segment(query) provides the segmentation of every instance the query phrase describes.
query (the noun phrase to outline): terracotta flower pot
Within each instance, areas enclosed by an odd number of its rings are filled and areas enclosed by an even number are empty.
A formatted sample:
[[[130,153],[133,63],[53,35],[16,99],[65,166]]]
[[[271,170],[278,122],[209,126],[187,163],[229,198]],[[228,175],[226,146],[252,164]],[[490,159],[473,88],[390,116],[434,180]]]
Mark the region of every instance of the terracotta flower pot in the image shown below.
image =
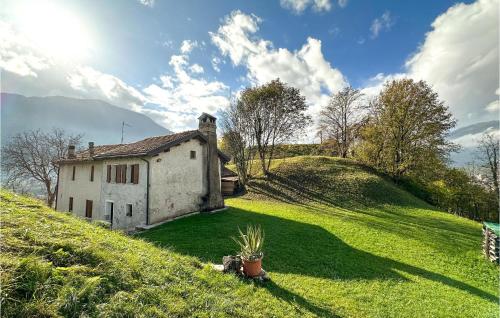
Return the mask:
[[[243,259],[243,270],[246,276],[253,277],[259,276],[262,270],[262,257],[258,259],[253,261]]]

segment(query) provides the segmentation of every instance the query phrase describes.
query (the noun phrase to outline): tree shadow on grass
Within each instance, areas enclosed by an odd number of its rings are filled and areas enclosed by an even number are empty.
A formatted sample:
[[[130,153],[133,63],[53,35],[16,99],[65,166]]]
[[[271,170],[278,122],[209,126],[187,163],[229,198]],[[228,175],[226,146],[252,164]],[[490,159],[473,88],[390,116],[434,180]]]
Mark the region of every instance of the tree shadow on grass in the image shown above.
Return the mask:
[[[491,302],[497,302],[496,296],[461,281],[420,268],[353,248],[331,233],[319,226],[231,207],[228,211],[211,215],[198,215],[162,225],[141,235],[141,236],[162,246],[168,247],[181,253],[198,257],[204,261],[220,263],[223,255],[234,254],[236,247],[230,237],[235,235],[237,227],[243,228],[248,223],[260,224],[266,232],[265,256],[263,261],[264,267],[269,272],[289,273],[334,280],[390,280],[407,281],[408,279],[399,272],[403,272],[446,285],[473,294]],[[295,302],[307,310],[320,315],[329,315],[333,314],[308,302],[303,296],[295,294],[275,284],[270,284],[266,287],[278,297],[290,302]]]
[[[347,168],[341,169],[335,165],[328,166],[324,175],[312,172],[305,168],[297,167],[293,169],[288,169],[285,174],[273,173],[266,179],[255,179],[249,184],[249,188],[252,193],[265,198],[306,208],[311,211],[325,213],[324,206],[332,207],[342,212],[350,212],[349,218],[354,219],[362,223],[371,222],[370,225],[404,237],[425,240],[425,234],[432,232],[433,239],[425,241],[431,245],[441,245],[445,242],[450,242],[448,251],[458,248],[474,248],[475,241],[469,238],[477,236],[477,228],[465,223],[459,223],[439,217],[433,217],[430,213],[428,218],[408,213],[409,209],[423,208],[430,211],[436,209],[399,188],[390,181],[380,176],[375,177],[372,175],[362,181],[349,179],[349,169],[359,173],[359,167],[355,164],[347,165],[343,163]],[[369,220],[360,214],[370,216]],[[347,175],[345,182],[342,173]],[[334,213],[330,209],[327,213]]]
[[[268,281],[263,286],[272,294],[276,297],[282,299],[291,304],[299,306],[304,309],[320,317],[329,317],[336,318],[341,316],[334,313],[331,309],[327,308],[323,308],[313,304],[303,297],[288,290],[278,285],[272,281]]]

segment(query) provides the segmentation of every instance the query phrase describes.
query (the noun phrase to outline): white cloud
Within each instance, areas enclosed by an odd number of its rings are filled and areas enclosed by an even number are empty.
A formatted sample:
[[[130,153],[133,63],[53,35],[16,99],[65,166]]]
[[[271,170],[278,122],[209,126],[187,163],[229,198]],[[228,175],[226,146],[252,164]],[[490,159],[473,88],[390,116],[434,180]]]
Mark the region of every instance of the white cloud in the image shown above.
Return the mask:
[[[192,50],[198,46],[198,41],[184,40],[181,45],[180,49],[181,53],[186,54],[190,53]]]
[[[0,67],[2,71],[2,91],[13,92],[28,95],[41,96],[60,95],[69,97],[102,99],[118,106],[139,111],[146,100],[139,91],[125,83],[115,76],[97,71],[91,67],[56,59],[52,56],[50,51],[40,49],[30,41],[21,28],[17,28],[12,23],[0,22],[0,34],[2,38],[0,45],[0,54],[1,58]]]
[[[383,88],[386,83],[390,81],[400,79],[408,76],[404,73],[389,74],[387,75],[383,73],[379,73],[367,81],[361,91],[365,96],[368,99],[372,98],[378,95]]]
[[[149,7],[153,7],[155,3],[155,0],[138,0],[139,3],[145,6]]]
[[[215,56],[213,56],[211,62],[212,67],[216,72],[220,72],[220,68],[219,65],[222,61],[219,57]]]
[[[498,97],[499,69],[498,38],[498,1],[492,0],[480,0],[471,4],[457,4],[436,18],[432,25],[432,30],[426,34],[424,42],[410,58],[405,63],[406,72],[397,74],[379,74],[367,82],[363,92],[374,94],[380,90],[384,82],[395,78],[408,77],[418,80],[424,80],[431,85],[448,107],[458,122],[459,127],[482,121],[491,120],[492,113],[499,114]]]
[[[128,85],[120,79],[112,75],[103,73],[87,66],[77,67],[76,71],[68,76],[68,82],[73,89],[83,92],[87,96],[92,96],[92,98],[107,100],[122,107],[126,107],[136,111],[141,112],[143,105],[147,100],[138,90],[133,87]]]
[[[484,134],[489,134],[497,138],[500,138],[500,130],[498,130],[494,128],[490,128],[485,131],[479,133],[473,134],[468,134],[455,139],[453,139],[453,142],[458,144],[464,148],[475,148],[478,146],[479,142],[484,136]]]
[[[0,37],[3,41],[0,41],[0,67],[5,70],[22,76],[26,76],[37,77],[37,72],[41,70],[49,68],[53,63],[52,59],[41,52],[35,47],[29,39],[21,34],[10,24],[0,21]]]
[[[291,10],[296,14],[301,14],[307,7],[311,6],[313,10],[317,12],[328,11],[332,8],[331,0],[280,0],[280,4],[283,8]],[[341,0],[340,2],[344,3],[345,1]]]
[[[20,32],[7,23],[0,23],[0,34],[2,38],[0,46],[2,81],[2,91],[13,92],[29,96],[51,96],[56,95],[79,98],[99,99],[120,107],[126,108],[149,116],[158,123],[172,130],[176,131],[195,128],[198,115],[203,111],[213,113],[229,104],[226,94],[227,88],[221,81],[209,81],[199,77],[204,71],[202,66],[198,64],[190,64],[187,54],[171,56],[170,63],[174,74],[164,74],[159,77],[158,83],[148,85],[142,90],[128,84],[114,75],[105,73],[87,65],[67,63],[53,59],[44,52],[32,47],[31,42],[26,40]]]
[[[212,41],[219,49],[223,56],[227,56],[235,66],[244,66],[247,70],[247,79],[253,84],[262,84],[270,81],[278,77],[284,82],[300,90],[309,106],[308,113],[317,118],[318,111],[328,102],[329,96],[348,84],[340,71],[335,68],[324,58],[321,47],[321,40],[309,37],[299,50],[291,51],[285,48],[274,48],[273,43],[255,36],[259,28],[260,18],[254,15],[248,15],[238,11],[234,11],[226,17],[223,24],[218,28],[217,32],[210,33]],[[312,126],[302,141],[310,141],[314,134]]]
[[[486,106],[486,110],[489,112],[498,113],[500,110],[500,104],[499,100],[494,100],[496,101],[493,101]]]
[[[500,88],[498,88],[495,92],[496,96],[497,95],[496,99],[487,105],[486,108],[487,111],[490,112],[496,113],[497,117],[499,116],[500,112],[500,102],[499,98],[500,94]]]
[[[248,15],[239,11],[235,11],[226,17],[223,24],[219,27],[218,31],[210,34],[213,42],[220,50],[224,56],[228,56],[234,65],[244,65],[248,71],[247,75],[251,82],[258,84],[266,83],[278,77],[283,81],[301,90],[313,108],[322,106],[327,96],[346,85],[346,81],[340,71],[334,68],[325,59],[321,50],[321,41],[313,38],[308,38],[306,43],[297,51],[292,52],[285,48],[274,48],[272,42],[253,36],[259,29],[260,18],[253,15]]]
[[[498,99],[497,92],[499,80],[499,54],[498,41],[499,37],[498,0],[480,0],[470,4],[457,4],[435,19],[432,25],[432,30],[427,34],[424,42],[414,55],[406,63],[408,75],[416,79],[423,79],[432,85],[439,95],[447,104],[459,122],[460,126],[484,120],[490,120],[492,114],[485,110],[485,106]],[[495,108],[494,104],[487,109]]]
[[[150,114],[158,117],[161,124],[174,131],[185,129],[188,127],[195,127],[196,122],[196,118],[201,112],[214,113],[228,106],[229,102],[228,94],[228,88],[224,83],[217,81],[208,81],[205,79],[191,76],[187,71],[188,70],[195,74],[200,73],[192,70],[202,66],[196,64],[190,65],[188,55],[173,55],[168,63],[172,66],[174,73],[172,76],[165,75],[160,77],[161,84],[152,84],[143,89],[143,92],[150,103],[159,105],[159,109],[149,110],[144,110]]]
[[[203,67],[198,64],[194,64],[192,65],[191,65],[189,69],[194,73],[197,74],[203,73],[204,71]]]
[[[374,19],[370,28],[372,40],[378,37],[380,32],[383,31],[389,31],[394,24],[395,23],[389,11],[385,11],[381,16]]]

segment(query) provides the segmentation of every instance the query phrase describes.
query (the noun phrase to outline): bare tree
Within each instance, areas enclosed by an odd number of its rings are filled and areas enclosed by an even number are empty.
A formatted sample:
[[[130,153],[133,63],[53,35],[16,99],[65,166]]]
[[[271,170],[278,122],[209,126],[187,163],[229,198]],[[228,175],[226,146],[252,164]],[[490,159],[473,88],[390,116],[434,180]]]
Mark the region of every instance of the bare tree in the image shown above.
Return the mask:
[[[499,171],[498,159],[499,161],[499,141],[497,137],[490,133],[485,133],[479,143],[478,149],[480,153],[480,158],[482,162],[482,166],[486,171],[486,180],[490,188],[494,190],[497,197],[497,199],[500,194],[498,177]]]
[[[25,182],[34,181],[38,182],[45,188],[48,206],[53,206],[56,192],[56,180],[59,166],[57,161],[66,157],[68,145],[73,145],[77,146],[81,144],[82,135],[75,135],[67,134],[64,130],[55,128],[48,132],[43,132],[39,130],[23,132],[13,136],[7,144],[2,148],[2,174],[6,173],[10,182]]]
[[[233,101],[229,109],[224,112],[222,118],[222,125],[223,135],[222,140],[225,149],[231,156],[236,166],[239,179],[241,185],[245,186],[249,177],[251,166],[251,161],[255,156],[255,139],[248,121],[243,112],[242,106],[239,101]]]
[[[336,140],[339,148],[339,153],[342,158],[346,158],[355,136],[361,125],[363,105],[359,102],[363,95],[360,91],[351,87],[346,87],[331,97],[329,104],[320,112],[320,129],[328,134],[329,137]]]

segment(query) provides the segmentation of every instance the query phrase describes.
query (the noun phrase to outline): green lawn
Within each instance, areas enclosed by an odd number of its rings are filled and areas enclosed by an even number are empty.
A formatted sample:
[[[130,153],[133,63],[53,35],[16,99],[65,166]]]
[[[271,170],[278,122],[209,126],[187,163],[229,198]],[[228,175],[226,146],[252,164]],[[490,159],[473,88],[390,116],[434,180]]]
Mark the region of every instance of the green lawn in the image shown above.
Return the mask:
[[[358,317],[496,317],[498,313],[498,268],[484,259],[481,254],[481,227],[478,223],[438,211],[395,186],[389,181],[367,169],[349,161],[320,157],[300,157],[278,161],[273,167],[271,180],[258,179],[251,184],[249,193],[244,196],[225,200],[230,209],[216,214],[200,215],[178,220],[140,234],[140,236],[178,253],[195,257],[203,262],[220,263],[223,255],[235,254],[236,245],[229,237],[236,235],[238,227],[244,228],[247,223],[261,224],[266,233],[266,242],[263,266],[271,275],[273,281],[257,287],[292,305],[300,312],[323,316]]]
[[[308,314],[305,310],[295,309],[288,303],[275,297],[267,290],[240,280],[233,276],[220,273],[193,257],[185,256],[167,249],[161,249],[141,240],[99,227],[65,213],[57,212],[44,206],[42,202],[18,196],[2,190],[0,196],[1,227],[0,280],[0,317],[199,317],[301,317]]]

